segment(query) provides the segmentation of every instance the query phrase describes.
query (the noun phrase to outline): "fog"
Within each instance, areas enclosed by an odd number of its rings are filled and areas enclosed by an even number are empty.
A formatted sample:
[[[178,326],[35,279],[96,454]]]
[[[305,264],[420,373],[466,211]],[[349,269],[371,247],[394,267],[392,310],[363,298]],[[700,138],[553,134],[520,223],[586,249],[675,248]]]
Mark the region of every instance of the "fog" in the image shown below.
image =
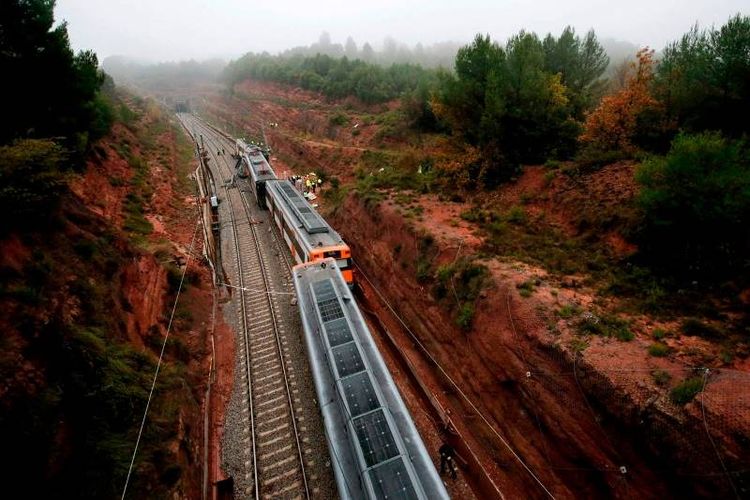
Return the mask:
[[[325,30],[333,42],[342,43],[351,35],[359,46],[368,41],[376,50],[387,36],[404,43],[429,45],[443,41],[468,42],[477,32],[485,33],[502,42],[522,28],[542,34],[558,33],[568,24],[581,33],[594,28],[598,35],[659,49],[685,32],[697,21],[701,26],[721,25],[733,14],[750,12],[747,0],[634,0],[618,3],[589,0],[536,0],[532,2],[525,0],[418,0],[407,2],[400,0],[357,1],[331,0],[306,1],[280,0],[257,2],[250,0],[214,0],[210,2],[194,0],[58,0],[55,11],[57,21],[67,21],[72,46],[76,49],[93,49],[101,59],[114,55],[123,55],[151,62],[188,59],[221,58],[230,59],[249,51],[273,53],[314,42]]]

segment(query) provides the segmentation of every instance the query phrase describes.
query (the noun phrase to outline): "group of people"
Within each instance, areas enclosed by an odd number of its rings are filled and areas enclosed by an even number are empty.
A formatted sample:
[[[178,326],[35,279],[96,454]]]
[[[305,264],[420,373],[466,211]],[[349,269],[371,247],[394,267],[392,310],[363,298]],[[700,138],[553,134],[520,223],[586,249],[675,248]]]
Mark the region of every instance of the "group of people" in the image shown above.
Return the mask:
[[[310,194],[315,194],[322,184],[322,179],[319,178],[315,172],[310,172],[309,174],[301,175],[294,175],[289,178],[294,184],[297,190],[307,196]]]

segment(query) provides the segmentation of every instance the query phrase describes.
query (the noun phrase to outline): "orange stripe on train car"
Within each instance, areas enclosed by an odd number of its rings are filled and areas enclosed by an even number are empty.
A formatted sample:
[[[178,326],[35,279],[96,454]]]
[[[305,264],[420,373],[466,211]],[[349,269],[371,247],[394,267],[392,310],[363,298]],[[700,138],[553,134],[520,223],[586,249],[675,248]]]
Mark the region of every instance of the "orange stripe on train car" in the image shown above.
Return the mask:
[[[346,282],[349,284],[353,283],[353,273],[352,269],[342,270],[342,274]]]

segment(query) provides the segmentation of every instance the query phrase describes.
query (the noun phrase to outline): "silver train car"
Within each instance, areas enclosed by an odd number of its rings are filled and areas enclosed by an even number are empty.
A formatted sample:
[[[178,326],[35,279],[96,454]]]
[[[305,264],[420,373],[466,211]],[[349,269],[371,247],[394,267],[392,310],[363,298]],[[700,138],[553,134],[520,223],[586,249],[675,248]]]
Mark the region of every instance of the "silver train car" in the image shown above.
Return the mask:
[[[267,209],[266,196],[266,182],[270,180],[276,180],[277,178],[275,173],[271,166],[259,148],[255,147],[249,149],[241,158],[243,163],[243,167],[249,174],[251,187],[255,195],[258,206],[262,209]]]
[[[294,259],[298,264],[323,260],[330,257],[336,259],[337,265],[349,286],[353,286],[354,280],[354,274],[351,258],[351,250],[341,237],[315,210],[303,196],[299,193],[291,182],[287,180],[269,180],[265,182],[266,201],[273,222],[278,228]]]
[[[448,499],[448,493],[427,452],[420,436],[376,345],[336,261],[330,259],[298,265],[293,268],[293,275],[309,358],[339,494],[342,499]]]

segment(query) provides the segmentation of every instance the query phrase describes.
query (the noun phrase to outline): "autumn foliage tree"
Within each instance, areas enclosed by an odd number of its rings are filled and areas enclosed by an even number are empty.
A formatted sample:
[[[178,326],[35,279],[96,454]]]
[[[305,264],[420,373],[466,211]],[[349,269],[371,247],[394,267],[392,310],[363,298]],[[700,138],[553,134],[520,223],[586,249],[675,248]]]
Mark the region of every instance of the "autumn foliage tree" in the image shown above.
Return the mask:
[[[604,97],[596,109],[587,115],[580,140],[588,147],[602,151],[620,151],[626,153],[632,153],[635,149],[635,139],[640,132],[639,125],[643,116],[648,113],[652,113],[658,109],[659,103],[652,95],[650,87],[654,77],[654,51],[644,47],[639,51],[635,61],[630,63],[630,67],[626,77],[624,87],[616,93]]]
[[[601,85],[600,78],[609,60],[591,31],[582,41],[571,28],[567,28],[559,38],[549,35],[542,41],[536,34],[522,31],[510,38],[504,47],[492,41],[489,36],[478,35],[473,43],[458,50],[455,65],[455,74],[445,74],[431,104],[434,113],[449,126],[452,132],[482,151],[482,160],[476,171],[476,181],[488,187],[512,177],[521,164],[538,163],[551,158],[569,158],[573,154],[580,129],[580,118]]]

